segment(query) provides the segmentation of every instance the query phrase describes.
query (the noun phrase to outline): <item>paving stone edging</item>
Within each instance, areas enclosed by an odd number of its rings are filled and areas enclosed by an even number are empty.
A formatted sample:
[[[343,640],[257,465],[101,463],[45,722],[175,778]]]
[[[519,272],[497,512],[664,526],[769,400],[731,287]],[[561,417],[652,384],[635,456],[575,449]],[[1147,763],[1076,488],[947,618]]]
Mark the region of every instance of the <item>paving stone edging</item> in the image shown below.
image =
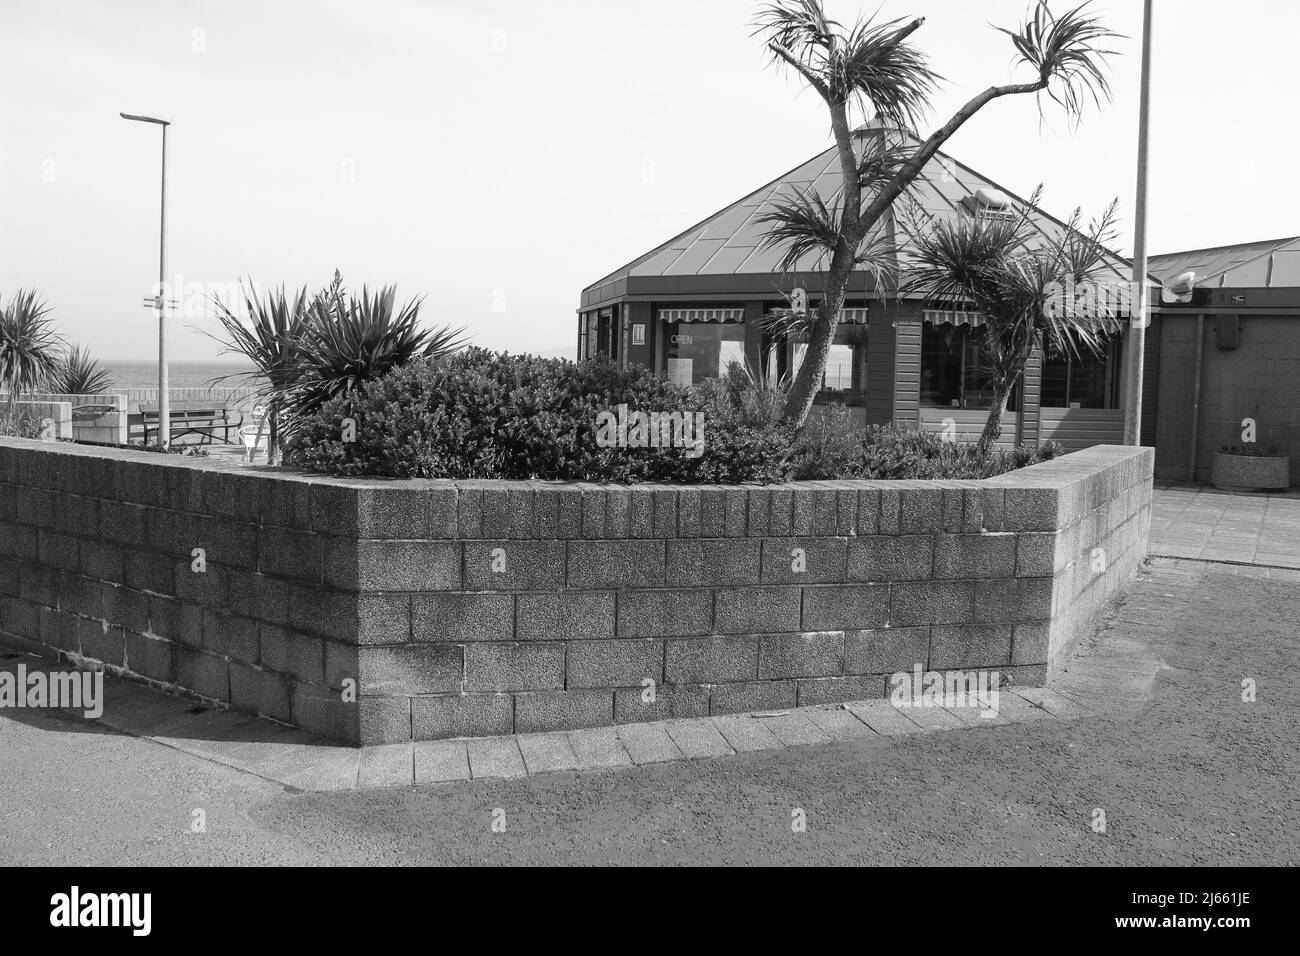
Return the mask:
[[[882,698],[891,673],[913,669],[997,669],[1019,686],[1041,685],[1145,556],[1150,518],[1152,451],[1101,446],[987,481],[808,482],[777,486],[603,486],[579,483],[340,480],[120,450],[0,438],[0,632],[29,651],[192,692],[210,700],[353,744],[543,732]],[[206,568],[194,572],[195,548],[202,548]]]

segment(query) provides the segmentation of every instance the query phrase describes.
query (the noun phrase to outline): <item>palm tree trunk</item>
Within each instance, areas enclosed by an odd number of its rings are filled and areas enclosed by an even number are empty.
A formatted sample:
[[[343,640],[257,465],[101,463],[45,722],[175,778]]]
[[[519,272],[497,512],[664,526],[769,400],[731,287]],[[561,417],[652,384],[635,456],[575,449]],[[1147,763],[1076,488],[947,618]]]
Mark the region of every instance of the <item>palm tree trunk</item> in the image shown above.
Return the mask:
[[[990,453],[1001,436],[1002,426],[1002,419],[1005,414],[1011,389],[1001,384],[994,384],[993,399],[983,431],[977,443],[977,447],[981,455],[985,456]]]
[[[784,418],[796,428],[802,428],[809,414],[822,382],[854,263],[853,247],[843,243],[835,255],[828,273],[825,294],[819,308],[819,317],[809,341],[805,357],[787,399]]]

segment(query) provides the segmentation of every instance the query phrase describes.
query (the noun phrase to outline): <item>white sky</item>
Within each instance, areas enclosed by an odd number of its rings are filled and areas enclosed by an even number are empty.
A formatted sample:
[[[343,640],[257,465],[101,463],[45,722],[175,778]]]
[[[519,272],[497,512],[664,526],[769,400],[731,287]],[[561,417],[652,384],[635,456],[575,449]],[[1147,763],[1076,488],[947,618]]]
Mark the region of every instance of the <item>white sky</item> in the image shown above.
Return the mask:
[[[64,334],[105,358],[149,358],[157,347],[152,313],[141,305],[157,275],[159,128],[122,121],[118,111],[169,113],[169,268],[189,282],[322,285],[339,266],[350,285],[397,283],[400,296],[426,295],[423,318],[468,325],[476,344],[514,350],[572,349],[580,289],[830,145],[821,101],[769,67],[749,26],[757,4],[737,0],[0,0],[0,297],[34,285],[48,298]],[[1270,0],[1156,0],[1150,247],[1152,253],[1300,234],[1300,194],[1284,171],[1297,154],[1299,7]],[[960,160],[1023,196],[1043,181],[1046,208],[1061,216],[1078,204],[1093,213],[1117,195],[1130,231],[1134,187],[1140,2],[1100,0],[1125,54],[1112,62],[1116,99],[1073,132],[1050,105],[1042,129],[1032,99],[1002,100],[978,115],[946,148]],[[885,0],[882,17],[928,17],[916,39],[948,82],[935,102],[934,126],[974,92],[1010,76],[1010,42],[987,24],[1015,25],[1028,0]],[[181,319],[172,340],[177,360],[212,359],[216,347]],[[830,0],[830,11],[851,20],[857,0]]]

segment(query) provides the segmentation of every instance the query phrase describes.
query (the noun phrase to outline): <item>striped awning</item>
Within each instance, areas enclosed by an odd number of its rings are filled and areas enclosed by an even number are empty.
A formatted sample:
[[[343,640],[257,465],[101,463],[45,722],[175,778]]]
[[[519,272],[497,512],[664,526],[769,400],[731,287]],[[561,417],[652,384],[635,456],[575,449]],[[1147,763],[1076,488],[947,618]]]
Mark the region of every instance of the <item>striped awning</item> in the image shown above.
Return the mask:
[[[744,321],[744,308],[727,308],[705,309],[701,308],[687,309],[664,308],[657,311],[657,315],[660,320],[668,322],[687,323],[739,323]]]
[[[974,328],[982,326],[985,321],[984,314],[977,312],[954,310],[923,310],[923,321],[935,325],[967,326]],[[1122,330],[1126,317],[1093,317],[1090,322],[1095,326],[1099,326],[1106,332],[1117,332]]]
[[[869,308],[846,308],[841,310],[840,320],[841,324],[853,324],[864,325],[868,324]]]
[[[978,327],[984,323],[984,317],[982,313],[969,311],[951,310],[923,310],[923,320],[933,325],[950,324],[956,326],[963,326]]]

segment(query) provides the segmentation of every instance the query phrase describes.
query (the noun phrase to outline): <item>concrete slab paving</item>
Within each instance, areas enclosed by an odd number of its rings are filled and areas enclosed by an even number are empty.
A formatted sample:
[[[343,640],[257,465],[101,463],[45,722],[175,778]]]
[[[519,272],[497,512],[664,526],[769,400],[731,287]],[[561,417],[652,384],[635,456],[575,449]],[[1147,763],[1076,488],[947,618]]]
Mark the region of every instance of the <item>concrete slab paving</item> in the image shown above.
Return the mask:
[[[607,727],[570,731],[567,735],[581,769],[586,770],[610,769],[632,766],[632,760],[618,735],[616,728]]]
[[[830,742],[830,737],[805,715],[797,711],[787,714],[782,714],[770,717],[760,717],[764,725],[786,746],[794,746],[814,744],[822,744]]]
[[[408,786],[414,783],[414,760],[412,743],[397,743],[397,744],[368,747],[360,749],[360,765],[356,785],[361,788],[378,788],[398,786]]]
[[[557,732],[518,735],[518,744],[529,774],[534,774],[576,769],[578,765],[578,759],[565,733]]]
[[[439,741],[415,742],[413,746],[414,766],[414,778],[416,784],[429,784],[468,780],[470,776],[467,741]]]
[[[716,757],[731,755],[734,751],[712,722],[691,718],[665,722],[665,728],[685,758],[692,759]]]
[[[618,727],[618,736],[634,764],[641,765],[682,759],[684,755],[671,736],[662,722],[625,724]]]
[[[808,719],[815,723],[830,739],[837,741],[852,740],[879,736],[873,729],[841,706],[833,708],[810,708],[807,714]]]
[[[508,779],[527,775],[527,769],[515,738],[511,737],[472,739],[467,742],[470,771],[472,778],[499,778]]]
[[[849,703],[845,705],[846,709],[881,736],[894,736],[923,732],[923,726],[905,716],[905,710],[896,708],[888,701],[876,700],[870,701]]]
[[[712,719],[715,727],[733,749],[738,753],[780,748],[784,746],[781,740],[761,721],[748,716],[720,716]]]

